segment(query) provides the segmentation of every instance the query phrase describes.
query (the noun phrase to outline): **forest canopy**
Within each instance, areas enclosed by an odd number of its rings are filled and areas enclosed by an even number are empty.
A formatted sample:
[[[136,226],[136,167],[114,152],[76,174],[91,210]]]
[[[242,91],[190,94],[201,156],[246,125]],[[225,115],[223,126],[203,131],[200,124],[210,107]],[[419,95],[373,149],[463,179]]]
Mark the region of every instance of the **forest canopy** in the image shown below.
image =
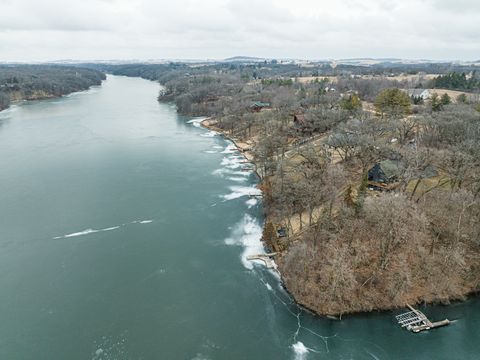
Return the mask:
[[[20,100],[29,100],[62,96],[77,91],[85,90],[94,85],[100,85],[101,81],[105,79],[105,74],[97,70],[69,66],[49,65],[0,65],[0,110],[8,107],[11,101]]]

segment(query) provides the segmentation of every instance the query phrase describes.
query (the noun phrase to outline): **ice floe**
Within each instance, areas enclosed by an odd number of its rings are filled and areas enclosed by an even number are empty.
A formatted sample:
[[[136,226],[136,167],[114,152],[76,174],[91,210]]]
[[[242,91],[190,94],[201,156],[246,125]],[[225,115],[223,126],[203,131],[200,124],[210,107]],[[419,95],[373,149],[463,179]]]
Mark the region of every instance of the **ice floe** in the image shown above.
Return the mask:
[[[230,187],[231,193],[222,196],[226,201],[236,199],[245,196],[261,196],[262,194],[261,190],[255,187],[243,186],[232,186]]]
[[[243,247],[243,251],[241,255],[241,261],[245,268],[249,269],[253,269],[253,263],[246,258],[250,255],[263,254],[264,250],[261,240],[262,232],[262,228],[258,221],[248,214],[245,214],[243,218],[232,228],[230,236],[225,240],[225,244],[230,245]]]
[[[120,228],[129,224],[148,224],[153,222],[153,220],[149,219],[151,220],[136,220],[129,223],[125,223],[120,225],[109,227],[104,228],[100,229],[96,229],[88,228],[84,230],[60,236],[57,236],[52,239],[56,239],[67,238],[82,236],[91,234],[95,233],[111,231],[116,230]]]
[[[298,341],[296,343],[292,345],[292,348],[295,354],[295,358],[296,360],[300,360],[305,359],[307,354],[308,354],[309,350],[302,342]]]

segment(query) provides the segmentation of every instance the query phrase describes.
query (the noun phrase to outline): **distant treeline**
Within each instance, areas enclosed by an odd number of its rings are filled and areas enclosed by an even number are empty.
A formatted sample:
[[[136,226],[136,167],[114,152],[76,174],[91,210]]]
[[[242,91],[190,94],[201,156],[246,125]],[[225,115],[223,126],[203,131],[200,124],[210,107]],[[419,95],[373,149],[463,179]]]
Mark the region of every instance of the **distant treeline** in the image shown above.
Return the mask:
[[[231,72],[239,73],[244,80],[253,79],[270,79],[277,77],[290,78],[308,76],[338,76],[361,75],[380,75],[391,76],[403,74],[447,74],[452,72],[467,73],[474,71],[479,67],[444,63],[406,64],[387,62],[367,66],[340,64],[334,66],[326,62],[311,63],[307,65],[288,63],[283,63],[275,61],[255,62],[257,63],[226,62],[210,63],[190,65],[186,63],[178,63],[174,62],[162,64],[126,64],[120,65],[98,64],[80,64],[80,66],[96,69],[117,75],[136,76],[152,80],[157,80],[163,83],[169,80],[176,78],[181,74],[210,74],[214,72]]]
[[[449,73],[445,75],[435,78],[433,84],[434,88],[443,88],[457,90],[480,90],[480,74],[475,70],[469,76],[464,72],[460,73],[456,72]]]
[[[20,100],[31,100],[62,96],[73,92],[85,90],[94,85],[100,85],[102,80],[106,78],[102,72],[97,70],[69,66],[49,65],[0,65],[0,110],[7,108],[11,101]]]

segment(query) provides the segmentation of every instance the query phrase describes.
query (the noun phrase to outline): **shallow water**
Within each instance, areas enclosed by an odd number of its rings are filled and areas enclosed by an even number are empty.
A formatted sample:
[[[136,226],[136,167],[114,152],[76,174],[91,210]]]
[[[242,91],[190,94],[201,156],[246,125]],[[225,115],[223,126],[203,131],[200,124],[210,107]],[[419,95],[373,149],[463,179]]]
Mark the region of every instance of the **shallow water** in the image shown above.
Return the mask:
[[[450,327],[415,335],[401,329],[394,322],[395,312],[349,316],[340,322],[313,316],[300,310],[282,289],[277,277],[260,265],[247,262],[246,255],[261,252],[261,204],[247,195],[256,193],[254,175],[242,171],[241,158],[228,141],[197,126],[199,122],[179,117],[173,106],[156,103],[159,84],[139,79],[109,76],[101,87],[59,99],[24,103],[0,114],[0,265],[0,359],[431,359],[475,359],[480,357],[480,301],[474,299],[448,307],[430,307],[423,310],[434,319],[457,319]]]

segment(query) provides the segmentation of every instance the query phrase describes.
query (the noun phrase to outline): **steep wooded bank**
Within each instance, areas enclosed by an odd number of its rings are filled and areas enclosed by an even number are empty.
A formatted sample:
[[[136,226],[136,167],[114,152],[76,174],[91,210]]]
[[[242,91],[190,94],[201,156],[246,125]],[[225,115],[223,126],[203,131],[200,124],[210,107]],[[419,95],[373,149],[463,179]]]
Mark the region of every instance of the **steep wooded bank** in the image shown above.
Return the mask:
[[[382,77],[358,77],[348,70],[335,70],[325,67],[325,73],[336,71],[336,77],[318,77],[312,72],[321,70],[298,67],[295,77],[290,67],[283,76],[278,64],[236,65],[219,64],[210,66],[165,65],[156,76],[165,87],[158,100],[174,102],[182,114],[211,116],[215,126],[230,136],[251,145],[257,170],[261,177],[265,211],[267,216],[263,239],[269,248],[282,253],[277,260],[286,286],[298,302],[320,314],[336,314],[392,308],[420,302],[447,302],[480,290],[480,107],[475,97],[451,99],[447,96],[418,98],[409,89],[434,86],[439,77],[400,73]],[[469,73],[468,79],[476,79],[476,73]]]
[[[68,94],[73,92],[86,90],[93,85],[100,85],[105,76],[102,72],[96,70],[74,67],[47,65],[0,65],[0,110],[7,108],[12,101],[27,100],[34,100],[57,97]]]

